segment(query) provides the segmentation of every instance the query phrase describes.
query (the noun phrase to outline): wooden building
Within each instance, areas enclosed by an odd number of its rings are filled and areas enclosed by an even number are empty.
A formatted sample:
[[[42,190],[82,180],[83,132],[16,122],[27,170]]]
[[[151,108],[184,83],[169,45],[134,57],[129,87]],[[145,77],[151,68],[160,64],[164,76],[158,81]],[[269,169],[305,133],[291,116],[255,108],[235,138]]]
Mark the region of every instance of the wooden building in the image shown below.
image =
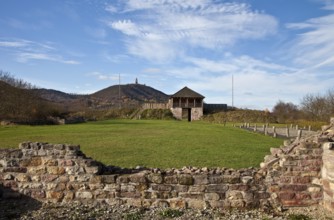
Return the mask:
[[[188,121],[199,120],[203,115],[203,100],[205,97],[198,93],[192,90],[187,87],[185,87],[173,95],[172,94],[169,100],[169,105],[172,112],[175,118],[180,119],[187,119]]]

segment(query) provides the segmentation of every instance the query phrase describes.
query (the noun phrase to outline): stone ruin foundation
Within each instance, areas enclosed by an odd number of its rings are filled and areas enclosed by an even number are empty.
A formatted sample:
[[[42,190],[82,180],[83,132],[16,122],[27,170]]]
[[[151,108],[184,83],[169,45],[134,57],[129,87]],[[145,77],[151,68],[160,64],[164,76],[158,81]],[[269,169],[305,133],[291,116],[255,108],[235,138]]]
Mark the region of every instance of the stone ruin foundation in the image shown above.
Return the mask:
[[[4,200],[9,199],[19,199],[24,196],[44,203],[48,202],[62,204],[72,203],[89,204],[103,204],[116,205],[125,204],[137,207],[159,207],[204,209],[209,208],[219,208],[223,209],[236,208],[242,209],[253,208],[267,208],[322,205],[333,212],[334,208],[334,119],[331,119],[331,124],[315,134],[292,142],[285,141],[284,147],[270,149],[272,154],[266,156],[264,162],[260,164],[260,168],[233,169],[223,168],[195,168],[187,167],[180,169],[123,169],[105,165],[85,156],[78,146],[63,144],[55,144],[26,142],[19,145],[19,149],[0,149],[0,198]]]

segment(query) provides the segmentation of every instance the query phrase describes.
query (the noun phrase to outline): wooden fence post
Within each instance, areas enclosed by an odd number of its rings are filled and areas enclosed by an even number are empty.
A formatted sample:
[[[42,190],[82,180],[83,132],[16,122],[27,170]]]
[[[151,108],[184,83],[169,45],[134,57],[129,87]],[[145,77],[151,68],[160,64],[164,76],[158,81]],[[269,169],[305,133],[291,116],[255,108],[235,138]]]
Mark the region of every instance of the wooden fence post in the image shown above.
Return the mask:
[[[287,126],[286,131],[286,137],[287,137],[291,136],[289,134],[289,128]]]
[[[298,140],[301,139],[302,135],[302,130],[298,130],[297,137]]]
[[[276,132],[276,128],[277,127],[273,126],[273,137],[276,138],[277,136]]]

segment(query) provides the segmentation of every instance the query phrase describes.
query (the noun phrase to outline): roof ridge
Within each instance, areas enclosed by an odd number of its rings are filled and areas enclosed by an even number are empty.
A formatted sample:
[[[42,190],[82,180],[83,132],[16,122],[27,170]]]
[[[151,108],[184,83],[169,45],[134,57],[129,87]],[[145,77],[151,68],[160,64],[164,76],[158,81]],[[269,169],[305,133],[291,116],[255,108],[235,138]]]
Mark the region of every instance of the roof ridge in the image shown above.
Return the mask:
[[[171,96],[172,97],[179,97],[196,98],[205,98],[204,96],[194,91],[186,86]]]

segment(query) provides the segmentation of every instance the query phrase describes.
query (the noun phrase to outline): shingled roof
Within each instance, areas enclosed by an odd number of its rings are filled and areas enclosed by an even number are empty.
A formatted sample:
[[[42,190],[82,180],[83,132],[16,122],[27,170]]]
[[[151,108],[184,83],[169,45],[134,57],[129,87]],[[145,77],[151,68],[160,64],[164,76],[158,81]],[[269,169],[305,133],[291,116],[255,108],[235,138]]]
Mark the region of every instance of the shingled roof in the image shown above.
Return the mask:
[[[184,87],[184,88],[180,90],[170,97],[173,98],[178,98],[182,97],[187,98],[205,98],[204,96],[192,90],[187,87]]]

